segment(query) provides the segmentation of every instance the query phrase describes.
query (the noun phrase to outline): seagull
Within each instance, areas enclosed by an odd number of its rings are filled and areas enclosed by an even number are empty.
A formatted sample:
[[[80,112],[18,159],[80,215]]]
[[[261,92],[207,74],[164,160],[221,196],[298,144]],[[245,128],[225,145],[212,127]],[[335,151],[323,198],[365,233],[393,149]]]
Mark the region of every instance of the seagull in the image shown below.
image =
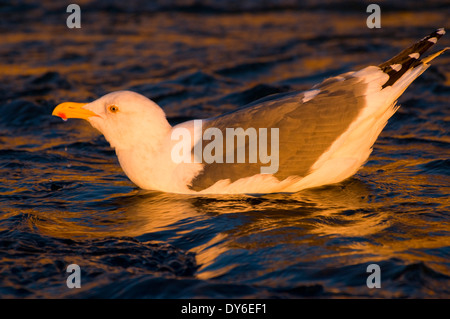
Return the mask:
[[[289,193],[340,182],[354,175],[368,159],[377,138],[389,119],[398,109],[397,100],[409,85],[430,66],[429,62],[450,48],[446,48],[429,56],[420,57],[446,33],[441,27],[389,60],[377,66],[369,66],[358,71],[350,72],[326,79],[305,92],[292,92],[270,95],[238,109],[216,117],[200,120],[191,120],[172,127],[167,120],[164,111],[155,103],[143,95],[129,91],[118,91],[107,94],[90,103],[65,102],[57,105],[52,114],[65,120],[75,118],[87,120],[94,128],[101,132],[115,151],[123,171],[134,184],[143,189],[186,194],[249,194],[285,192]]]

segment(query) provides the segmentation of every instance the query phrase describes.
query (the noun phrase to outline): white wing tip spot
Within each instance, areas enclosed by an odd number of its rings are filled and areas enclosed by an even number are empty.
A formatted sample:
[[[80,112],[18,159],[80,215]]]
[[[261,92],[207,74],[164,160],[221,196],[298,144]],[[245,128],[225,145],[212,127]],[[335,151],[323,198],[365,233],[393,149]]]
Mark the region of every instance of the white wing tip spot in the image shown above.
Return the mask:
[[[433,38],[428,39],[429,42],[436,43],[437,42],[437,38],[435,37],[431,37]]]
[[[445,28],[440,28],[439,30],[438,28],[437,34],[442,35],[444,35],[446,33],[444,29]]]
[[[397,72],[401,70],[402,66],[401,64],[393,64],[389,66],[394,70],[397,71]]]
[[[414,59],[418,59],[420,56],[420,54],[418,53],[411,53],[413,54],[409,54],[409,57]]]

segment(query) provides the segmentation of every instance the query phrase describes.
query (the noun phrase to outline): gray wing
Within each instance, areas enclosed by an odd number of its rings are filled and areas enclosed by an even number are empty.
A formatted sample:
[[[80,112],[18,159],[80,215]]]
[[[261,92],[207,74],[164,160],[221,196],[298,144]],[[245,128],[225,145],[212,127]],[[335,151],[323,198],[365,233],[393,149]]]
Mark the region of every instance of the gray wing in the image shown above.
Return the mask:
[[[313,88],[321,91],[313,98],[302,103],[305,92],[298,92],[277,94],[255,102],[247,106],[221,116],[207,120],[203,125],[203,133],[207,129],[212,127],[220,129],[223,135],[223,154],[226,153],[225,141],[226,128],[241,128],[245,130],[249,128],[267,128],[268,153],[270,154],[271,128],[279,128],[279,170],[274,174],[280,181],[290,176],[306,176],[315,162],[350,125],[364,107],[365,103],[364,96],[367,85],[357,78],[342,74],[340,77],[330,78]],[[233,182],[241,178],[249,177],[261,173],[261,167],[269,165],[261,162],[249,163],[249,139],[245,139],[246,163],[214,163],[208,164],[203,162],[203,169],[191,182],[190,188],[197,191],[208,188],[219,180],[228,179]],[[203,141],[203,149],[210,141]]]

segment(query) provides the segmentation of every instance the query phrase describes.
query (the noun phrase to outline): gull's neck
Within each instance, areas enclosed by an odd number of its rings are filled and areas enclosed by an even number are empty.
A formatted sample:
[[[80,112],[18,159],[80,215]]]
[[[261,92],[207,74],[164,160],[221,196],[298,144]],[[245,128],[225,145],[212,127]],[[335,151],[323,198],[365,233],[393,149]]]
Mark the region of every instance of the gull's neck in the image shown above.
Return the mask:
[[[168,123],[158,131],[158,135],[153,134],[152,138],[147,139],[139,145],[130,149],[116,149],[116,153],[122,168],[130,180],[142,189],[149,189],[175,193],[189,193],[194,192],[188,188],[191,181],[202,169],[202,164],[198,163],[177,163],[171,158],[173,146],[178,142],[171,139],[172,132],[172,128]],[[190,123],[186,126],[191,127]]]
[[[116,153],[123,170],[130,180],[140,187],[146,189],[157,189],[158,183],[165,176],[161,173],[169,174],[170,166],[166,164],[171,158],[167,159],[167,141],[170,137],[172,127],[165,118],[159,121],[156,125],[153,122],[152,125],[140,130],[139,136],[135,140],[128,148],[116,148]],[[164,167],[167,169],[160,169]]]

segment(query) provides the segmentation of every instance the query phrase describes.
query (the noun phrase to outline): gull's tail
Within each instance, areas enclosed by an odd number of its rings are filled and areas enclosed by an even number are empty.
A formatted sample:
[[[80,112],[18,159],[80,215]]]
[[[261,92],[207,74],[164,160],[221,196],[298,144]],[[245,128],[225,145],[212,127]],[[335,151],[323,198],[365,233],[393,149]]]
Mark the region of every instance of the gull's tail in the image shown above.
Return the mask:
[[[389,75],[389,79],[383,84],[382,88],[394,85],[407,71],[426,64],[450,48],[447,47],[439,51],[434,54],[424,58],[421,61],[420,57],[442,37],[445,33],[444,28],[440,28],[403,51],[391,59],[379,65],[379,66],[383,72]]]

